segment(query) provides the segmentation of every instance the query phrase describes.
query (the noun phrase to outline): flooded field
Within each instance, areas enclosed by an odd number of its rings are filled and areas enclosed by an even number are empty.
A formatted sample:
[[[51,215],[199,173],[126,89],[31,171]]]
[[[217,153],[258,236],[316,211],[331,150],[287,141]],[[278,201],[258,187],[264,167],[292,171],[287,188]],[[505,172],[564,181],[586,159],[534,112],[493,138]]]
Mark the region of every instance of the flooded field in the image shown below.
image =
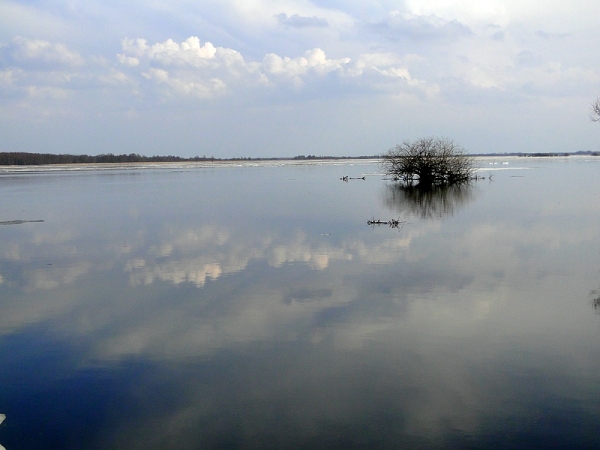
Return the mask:
[[[468,187],[424,193],[400,188],[384,180],[375,161],[346,161],[323,164],[242,164],[115,167],[80,170],[0,169],[0,444],[8,449],[382,448],[597,448],[600,443],[600,244],[600,158],[487,158],[476,159],[481,179]]]

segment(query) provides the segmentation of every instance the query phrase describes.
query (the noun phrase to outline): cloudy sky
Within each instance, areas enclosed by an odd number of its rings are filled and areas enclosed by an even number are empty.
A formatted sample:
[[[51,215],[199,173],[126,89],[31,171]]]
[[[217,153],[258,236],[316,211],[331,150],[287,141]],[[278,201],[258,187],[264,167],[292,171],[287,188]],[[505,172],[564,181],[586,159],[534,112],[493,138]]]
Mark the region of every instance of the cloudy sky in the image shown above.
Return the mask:
[[[112,0],[0,0],[0,150],[63,153],[130,153],[190,156],[241,157],[378,154],[406,139],[435,135],[450,137],[473,153],[599,150],[600,126],[589,121],[590,103],[600,92],[600,3],[592,0],[485,0],[343,0],[131,0],[127,2]]]

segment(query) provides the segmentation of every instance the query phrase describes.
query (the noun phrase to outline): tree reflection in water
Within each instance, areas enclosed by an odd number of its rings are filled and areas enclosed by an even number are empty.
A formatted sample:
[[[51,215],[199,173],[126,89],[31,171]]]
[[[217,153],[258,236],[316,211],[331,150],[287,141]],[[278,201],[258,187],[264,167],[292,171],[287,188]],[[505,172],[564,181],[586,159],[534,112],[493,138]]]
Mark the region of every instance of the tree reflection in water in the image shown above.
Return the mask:
[[[597,289],[590,292],[590,297],[592,297],[592,305],[596,312],[600,314],[600,288]]]
[[[457,210],[469,203],[474,199],[474,188],[470,185],[434,186],[425,188],[417,186],[408,186],[400,184],[390,184],[385,187],[383,198],[384,204],[392,210],[404,215],[412,215],[424,219],[428,219],[441,218],[446,215],[451,215]]]

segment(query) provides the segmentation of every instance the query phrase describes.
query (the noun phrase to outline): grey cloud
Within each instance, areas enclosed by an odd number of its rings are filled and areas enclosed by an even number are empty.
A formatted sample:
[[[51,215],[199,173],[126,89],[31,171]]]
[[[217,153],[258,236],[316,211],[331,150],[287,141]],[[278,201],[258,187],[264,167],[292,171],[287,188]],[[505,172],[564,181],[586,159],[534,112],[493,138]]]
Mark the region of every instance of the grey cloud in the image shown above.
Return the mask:
[[[315,302],[332,297],[333,293],[333,290],[328,288],[310,288],[305,287],[293,289],[287,294],[284,300],[285,304],[291,304],[292,302],[303,303]]]
[[[572,36],[570,33],[548,33],[541,30],[539,30],[535,32],[536,36],[546,40],[549,39],[561,39],[566,38]]]
[[[544,62],[537,56],[528,50],[524,50],[520,52],[515,56],[515,61],[518,66],[525,67],[535,67],[540,65]]]
[[[280,13],[275,16],[281,26],[296,28],[317,27],[328,27],[328,23],[326,19],[320,18],[315,16],[311,17],[302,16],[295,14],[289,16],[285,13]]]
[[[485,34],[490,36],[492,40],[499,41],[503,41],[505,38],[507,34],[505,30],[500,26],[495,24],[489,24],[484,27]]]
[[[381,34],[390,39],[395,40],[404,38],[418,40],[455,40],[473,34],[470,28],[456,20],[449,21],[434,15],[424,16],[394,13],[389,15],[386,19],[379,22],[368,24],[367,28],[372,31]]]
[[[503,31],[497,31],[499,32],[496,32],[492,35],[492,39],[498,41],[503,41],[506,35],[507,34]]]

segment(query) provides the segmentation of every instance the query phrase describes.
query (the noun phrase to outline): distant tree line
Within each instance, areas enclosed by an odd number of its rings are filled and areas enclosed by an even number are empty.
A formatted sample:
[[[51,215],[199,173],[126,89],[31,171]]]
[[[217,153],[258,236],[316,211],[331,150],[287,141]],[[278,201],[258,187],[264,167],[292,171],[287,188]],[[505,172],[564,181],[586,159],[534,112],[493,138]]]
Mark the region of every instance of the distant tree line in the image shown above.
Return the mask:
[[[215,161],[264,161],[284,159],[289,158],[257,158],[243,157],[223,159],[210,156],[198,156],[187,158],[170,155],[166,156],[143,156],[135,153],[115,155],[111,153],[92,156],[92,155],[53,154],[45,153],[10,152],[0,152],[0,165],[36,165],[69,164],[108,163],[133,163],[156,162],[192,162]],[[301,155],[290,158],[296,160],[342,159],[360,159],[375,158],[378,156],[342,157],[305,155]]]
[[[61,164],[109,163],[125,163],[148,162],[168,162],[191,161],[211,161],[216,159],[213,157],[202,157],[184,158],[172,155],[164,156],[142,156],[136,153],[115,155],[114,154],[86,155],[56,154],[43,153],[13,152],[0,152],[0,165],[38,165]]]
[[[289,158],[262,158],[240,157],[223,159],[212,156],[198,156],[187,158],[170,155],[166,156],[143,156],[135,153],[115,155],[114,154],[86,155],[56,154],[20,152],[0,152],[0,165],[17,165],[21,166],[30,165],[105,163],[133,163],[156,162],[192,162],[215,161],[272,161],[289,159],[298,160],[325,160],[348,159],[378,159],[379,155],[357,156],[328,156],[300,155]],[[572,153],[514,153],[474,154],[470,156],[556,156],[585,155],[600,156],[600,152],[583,151]]]

